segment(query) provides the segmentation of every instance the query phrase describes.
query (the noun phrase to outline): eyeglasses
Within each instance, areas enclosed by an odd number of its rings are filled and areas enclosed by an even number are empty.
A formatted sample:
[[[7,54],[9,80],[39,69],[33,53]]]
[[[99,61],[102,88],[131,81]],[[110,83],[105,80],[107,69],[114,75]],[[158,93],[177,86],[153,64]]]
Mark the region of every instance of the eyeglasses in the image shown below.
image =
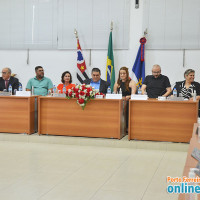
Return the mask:
[[[3,74],[7,74],[7,72],[0,72]]]
[[[153,74],[159,74],[161,72],[159,71],[152,71]]]

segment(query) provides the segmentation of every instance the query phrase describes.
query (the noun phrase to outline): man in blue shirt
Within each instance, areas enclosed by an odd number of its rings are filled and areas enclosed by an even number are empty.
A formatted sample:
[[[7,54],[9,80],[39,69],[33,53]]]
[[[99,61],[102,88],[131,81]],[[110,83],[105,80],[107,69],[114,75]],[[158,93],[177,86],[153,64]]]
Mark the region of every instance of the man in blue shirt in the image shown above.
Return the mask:
[[[87,79],[82,83],[88,84],[86,85],[91,85],[95,89],[99,90],[99,92],[106,94],[107,90],[107,89],[110,85],[109,83],[105,81],[100,78],[101,76],[101,72],[99,68],[93,68],[91,74],[92,78],[91,79]]]
[[[36,76],[35,77],[30,79],[27,84],[26,89],[26,91],[31,91],[33,86],[34,90],[34,95],[39,95],[46,96],[48,94],[48,90],[52,90],[50,91],[52,92],[53,85],[51,80],[48,78],[44,77],[44,72],[43,67],[39,66],[37,66],[36,68],[35,66],[35,70]]]

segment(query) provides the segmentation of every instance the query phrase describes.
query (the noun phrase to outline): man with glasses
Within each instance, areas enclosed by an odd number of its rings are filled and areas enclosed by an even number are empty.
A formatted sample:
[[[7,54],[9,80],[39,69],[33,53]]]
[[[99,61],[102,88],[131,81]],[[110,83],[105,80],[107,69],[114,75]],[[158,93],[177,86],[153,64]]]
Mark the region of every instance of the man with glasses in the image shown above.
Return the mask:
[[[149,98],[157,98],[158,96],[162,96],[167,97],[171,92],[171,86],[168,77],[161,74],[161,68],[160,66],[156,64],[157,65],[153,65],[152,71],[152,75],[150,75],[146,76],[141,89],[142,90],[142,94],[146,93],[144,92],[146,91]]]
[[[99,92],[106,94],[107,92],[107,88],[108,88],[110,84],[109,83],[105,81],[100,78],[101,77],[101,73],[99,68],[93,68],[91,73],[92,79],[87,79],[82,83],[85,83],[87,85],[91,85],[95,89],[99,90]]]
[[[0,77],[0,91],[8,91],[8,88],[10,84],[12,87],[12,93],[14,93],[14,90],[18,90],[19,86],[19,80],[16,78],[12,76],[11,75],[11,69],[9,68],[3,68],[1,74],[2,72],[2,77]]]
[[[35,95],[39,95],[46,96],[48,94],[48,90],[51,90],[52,93],[53,86],[52,81],[48,78],[44,76],[44,72],[43,67],[39,66],[38,66],[34,68],[36,69],[35,70],[36,76],[35,77],[30,79],[27,84],[26,89],[26,91],[31,91],[33,87],[33,94]]]

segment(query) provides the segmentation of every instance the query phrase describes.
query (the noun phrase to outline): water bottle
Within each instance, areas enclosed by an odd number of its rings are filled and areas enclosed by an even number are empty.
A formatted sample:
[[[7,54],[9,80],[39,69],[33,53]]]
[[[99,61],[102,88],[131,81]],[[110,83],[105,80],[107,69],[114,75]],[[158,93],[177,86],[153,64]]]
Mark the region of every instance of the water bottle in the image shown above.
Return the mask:
[[[177,97],[177,91],[175,87],[173,91],[173,96],[176,97]]]
[[[107,94],[111,94],[111,88],[109,86],[107,89]]]
[[[122,94],[122,91],[120,87],[119,94]]]
[[[51,90],[48,90],[48,96],[51,96]]]
[[[19,84],[19,86],[18,90],[21,91],[22,91],[22,84]]]
[[[34,86],[32,86],[31,93],[33,96],[34,94]]]
[[[54,84],[53,89],[53,93],[56,93],[56,86]]]
[[[63,93],[66,93],[66,88],[67,87],[63,86]]]
[[[12,96],[12,85],[10,83],[8,90],[8,91]]]
[[[140,87],[138,90],[138,95],[142,95],[142,91]]]
[[[194,90],[193,95],[193,101],[196,101],[196,90]]]

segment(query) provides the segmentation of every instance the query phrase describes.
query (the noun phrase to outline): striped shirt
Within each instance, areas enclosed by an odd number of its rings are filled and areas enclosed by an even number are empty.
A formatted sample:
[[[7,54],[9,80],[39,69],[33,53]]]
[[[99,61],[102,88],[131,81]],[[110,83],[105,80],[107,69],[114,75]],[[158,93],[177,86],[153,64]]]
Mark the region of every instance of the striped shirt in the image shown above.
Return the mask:
[[[184,86],[186,85],[182,86],[181,93],[182,96],[187,99],[191,98],[193,93],[194,93],[195,87],[194,85],[190,85],[189,88],[187,88]]]

